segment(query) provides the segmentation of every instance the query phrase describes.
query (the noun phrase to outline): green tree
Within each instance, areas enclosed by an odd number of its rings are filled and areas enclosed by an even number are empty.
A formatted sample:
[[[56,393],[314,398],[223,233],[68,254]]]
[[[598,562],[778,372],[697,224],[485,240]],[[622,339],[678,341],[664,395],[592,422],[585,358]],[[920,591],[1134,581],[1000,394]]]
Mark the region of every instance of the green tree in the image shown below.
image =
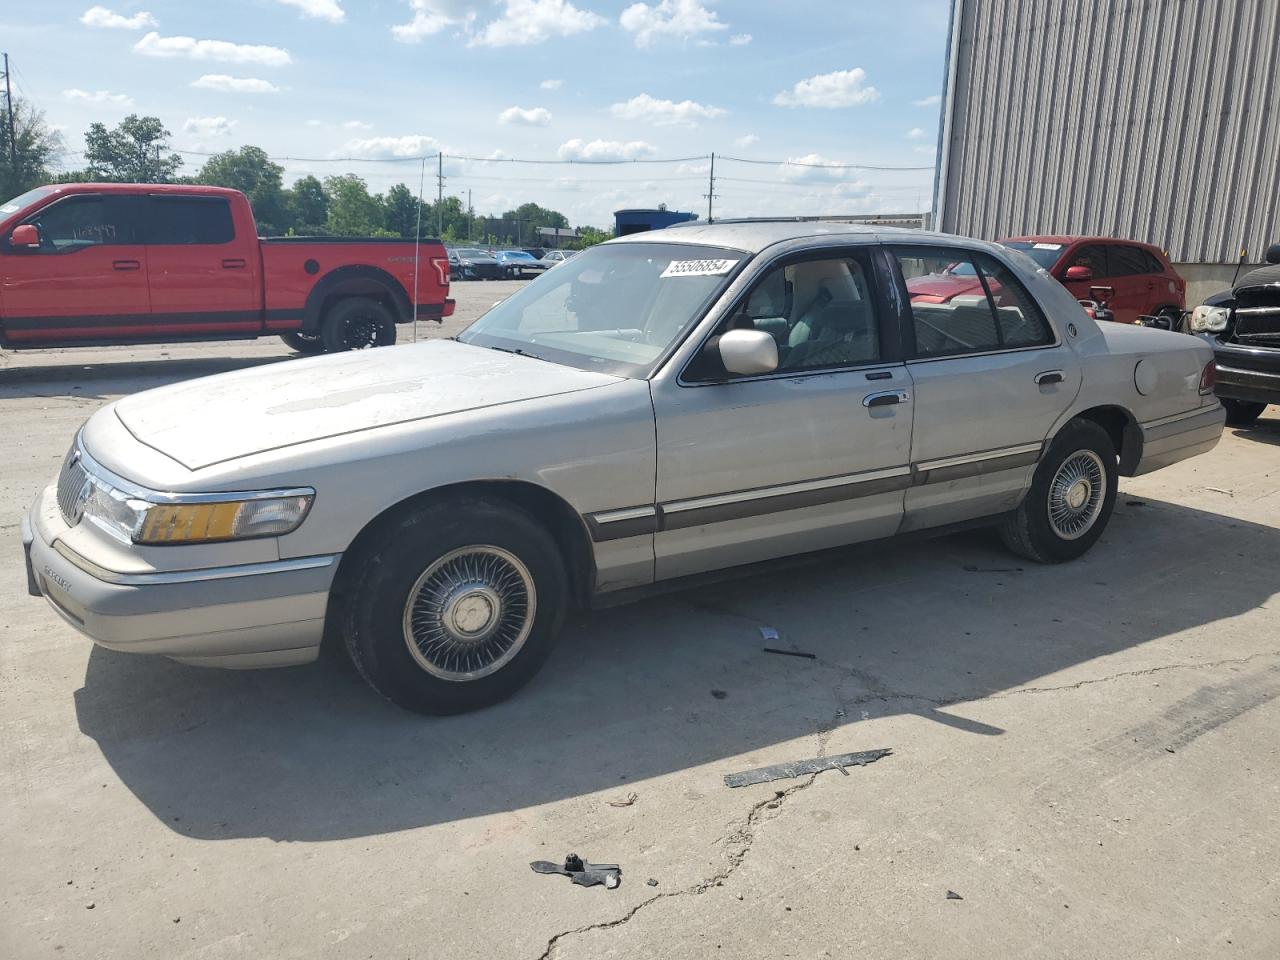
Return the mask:
[[[194,179],[197,183],[238,189],[248,197],[252,206],[260,235],[268,235],[282,232],[293,225],[283,185],[283,167],[271,161],[261,147],[245,146],[237,150],[230,150],[216,154],[207,160]]]
[[[613,238],[613,233],[590,226],[582,226],[578,229],[578,237],[569,244],[570,249],[582,250]]]
[[[171,182],[183,163],[181,157],[169,151],[169,132],[158,118],[149,116],[145,117],[129,114],[114,130],[108,130],[103,123],[92,123],[85,135],[89,177],[94,180],[121,182],[160,183]]]
[[[390,188],[382,201],[384,219],[383,224],[390,232],[399,236],[413,238],[420,222],[417,196],[402,182]],[[425,215],[421,218],[424,223],[428,222]]]
[[[504,242],[529,245],[540,241],[539,228],[544,227],[567,228],[569,224],[568,219],[558,211],[542,207],[535,202],[527,202],[502,214],[502,219],[508,223],[504,225],[505,234]]]
[[[442,201],[424,205],[422,228],[422,235],[433,237],[452,234],[452,238],[469,238],[469,218],[460,198],[456,196],[444,197]]]
[[[308,175],[298,179],[287,194],[290,217],[289,228],[299,233],[315,235],[324,232],[328,214],[329,199],[320,180],[314,176]]]
[[[329,198],[328,212],[325,227],[332,234],[342,236],[377,236],[389,234],[383,227],[382,207],[378,198],[370,195],[365,181],[354,173],[337,176],[329,176],[323,182],[324,191]]]
[[[0,110],[0,203],[52,179],[50,167],[61,154],[63,144],[59,134],[49,129],[42,113],[18,99],[13,100],[13,140],[10,142],[10,119],[7,108]]]

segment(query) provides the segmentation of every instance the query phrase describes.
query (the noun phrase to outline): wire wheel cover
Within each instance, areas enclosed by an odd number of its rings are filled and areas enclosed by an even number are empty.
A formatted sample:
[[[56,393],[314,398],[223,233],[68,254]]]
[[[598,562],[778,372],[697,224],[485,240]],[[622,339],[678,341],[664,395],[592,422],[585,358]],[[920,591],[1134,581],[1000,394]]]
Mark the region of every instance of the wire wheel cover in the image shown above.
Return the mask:
[[[1082,449],[1068,456],[1059,467],[1049,485],[1047,509],[1050,526],[1057,536],[1066,540],[1078,539],[1090,530],[1101,513],[1106,494],[1107,482],[1105,467],[1101,458],[1092,450]]]
[[[536,589],[527,567],[514,555],[496,546],[476,545],[453,550],[435,561],[420,575],[407,596],[403,619],[404,638],[414,660],[431,675],[450,681],[471,681],[487,676],[504,667],[519,651],[529,636],[536,612]]]

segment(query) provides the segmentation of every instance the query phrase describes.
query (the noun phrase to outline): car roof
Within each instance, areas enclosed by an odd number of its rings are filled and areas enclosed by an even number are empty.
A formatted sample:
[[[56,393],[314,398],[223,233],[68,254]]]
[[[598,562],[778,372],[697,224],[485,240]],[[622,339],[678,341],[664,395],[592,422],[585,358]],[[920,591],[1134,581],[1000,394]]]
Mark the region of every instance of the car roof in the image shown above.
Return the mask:
[[[240,192],[230,188],[202,185],[130,183],[85,182],[83,183],[67,183],[51,185],[53,193],[77,194],[82,193],[109,194],[164,194],[169,193],[187,196],[199,195],[208,196],[238,196]]]
[[[1002,238],[1000,242],[1037,242],[1056,243],[1064,245],[1079,243],[1121,243],[1138,246],[1148,250],[1159,251],[1160,247],[1140,241],[1123,238],[1100,236],[1042,235],[1026,235]]]
[[[934,241],[949,245],[961,242],[979,247],[988,246],[986,242],[951,234],[907,228],[846,222],[791,219],[704,222],[698,221],[675,225],[659,230],[627,235],[608,243],[685,243],[729,248],[755,254],[769,247],[786,241],[819,238],[845,239],[851,243],[893,242],[897,241],[920,242]]]

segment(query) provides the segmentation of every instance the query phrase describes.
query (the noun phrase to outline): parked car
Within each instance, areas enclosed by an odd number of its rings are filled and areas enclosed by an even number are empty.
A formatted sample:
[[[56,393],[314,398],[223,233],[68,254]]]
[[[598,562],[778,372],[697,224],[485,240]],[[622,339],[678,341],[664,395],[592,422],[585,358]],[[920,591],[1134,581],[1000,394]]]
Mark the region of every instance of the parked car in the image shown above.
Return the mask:
[[[325,632],[341,637],[361,673],[381,694],[412,710],[443,714],[487,705],[510,695],[543,664],[568,609],[690,575],[906,532],[990,522],[1020,556],[1053,564],[1082,556],[1102,535],[1115,502],[1118,476],[1142,474],[1213,448],[1225,416],[1212,391],[1213,351],[1200,339],[1094,320],[1029,258],[995,244],[909,230],[791,222],[693,224],[633,235],[592,248],[496,305],[455,339],[243,370],[127,396],[95,413],[76,436],[55,484],[41,493],[23,523],[30,587],[74,627],[111,649],[165,654],[189,663],[238,667],[296,664],[315,659]],[[1004,291],[1004,301],[909,302],[903,277],[941,264],[965,263]]]
[[[523,278],[530,275],[539,275],[549,269],[549,265],[533,257],[525,251],[509,251],[498,251],[495,257],[506,278]]]
[[[332,237],[259,239],[249,201],[239,191],[207,186],[94,183],[39,187],[0,206],[0,346],[12,349],[173,341],[246,339],[276,334],[297,351],[316,353],[395,343],[397,324],[419,319],[439,319],[453,314],[444,249],[437,240],[413,241]]]
[[[1216,392],[1226,409],[1228,422],[1239,426],[1258,420],[1269,403],[1280,403],[1280,242],[1267,249],[1265,258],[1268,265],[1244,274],[1229,291],[1211,296],[1191,313],[1189,328],[1213,347],[1216,360]]]
[[[453,279],[474,280],[496,280],[502,276],[502,270],[496,258],[488,252],[477,248],[461,248],[449,252],[450,275]]]
[[[541,259],[548,265],[548,268],[553,267],[572,257],[578,251],[568,250],[557,250],[548,250]]]
[[[547,251],[543,248],[523,248],[525,253],[529,254],[532,257],[537,260],[541,260]]]
[[[1029,236],[1002,240],[1001,244],[1025,253],[1064,285],[1078,299],[1104,300],[1118,323],[1136,323],[1141,316],[1155,316],[1168,319],[1168,329],[1179,330],[1185,306],[1185,283],[1159,248],[1149,244],[1103,237]]]

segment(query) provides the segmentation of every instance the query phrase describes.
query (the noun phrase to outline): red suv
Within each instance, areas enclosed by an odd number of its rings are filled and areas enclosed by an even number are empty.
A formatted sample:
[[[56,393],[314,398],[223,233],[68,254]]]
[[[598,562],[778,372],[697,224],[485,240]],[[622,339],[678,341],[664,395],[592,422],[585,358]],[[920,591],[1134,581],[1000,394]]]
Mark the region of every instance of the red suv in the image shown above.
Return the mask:
[[[1136,323],[1139,316],[1151,315],[1164,316],[1170,320],[1170,329],[1179,329],[1184,306],[1185,283],[1159,249],[1148,244],[1098,237],[1013,237],[999,241],[1002,245],[1026,253],[1063,285],[1079,300],[1104,300],[1117,322]],[[958,296],[985,294],[971,263],[952,264],[945,272],[908,279],[907,286],[912,300],[947,302]]]
[[[1159,248],[1138,242],[1101,237],[1030,236],[1000,240],[1005,246],[1028,254],[1051,275],[1057,279],[1079,300],[1104,299],[1117,322],[1136,323],[1139,316],[1163,316],[1169,318],[1171,329],[1178,329],[1185,304],[1185,283]],[[1094,296],[1096,288],[1104,288],[1104,293]]]

